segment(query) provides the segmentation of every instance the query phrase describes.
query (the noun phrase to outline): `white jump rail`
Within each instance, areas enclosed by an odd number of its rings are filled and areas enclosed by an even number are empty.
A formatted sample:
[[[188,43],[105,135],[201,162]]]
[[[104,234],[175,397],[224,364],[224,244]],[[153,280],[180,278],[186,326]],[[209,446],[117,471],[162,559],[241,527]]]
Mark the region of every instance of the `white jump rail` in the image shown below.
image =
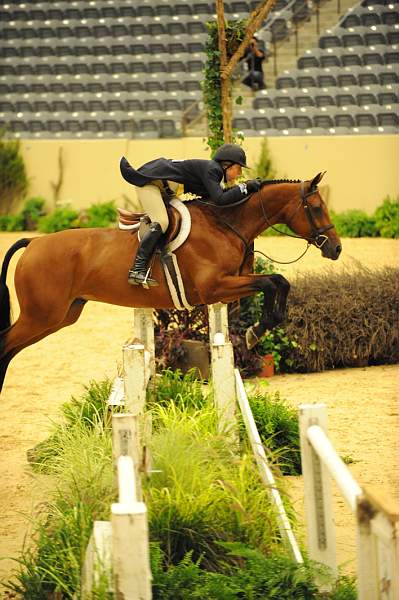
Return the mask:
[[[234,368],[234,360],[232,344],[228,341],[228,321],[227,308],[225,304],[220,303],[208,306],[212,363],[212,378],[215,403],[218,414],[219,430],[227,434],[230,441],[237,441],[237,431],[236,404],[239,404],[247,432],[262,481],[268,492],[277,514],[279,530],[283,540],[293,557],[298,563],[302,563],[303,559],[284,507],[275,479],[269,465],[252,413],[241,377],[238,370]]]
[[[279,530],[283,540],[297,563],[303,563],[303,558],[291,526],[279,491],[273,474],[268,463],[266,453],[256,426],[244,386],[239,372],[236,368],[235,374],[237,389],[237,397],[247,432],[262,481],[269,493],[272,502],[276,510]]]
[[[305,490],[305,506],[309,554],[310,558],[328,566],[334,575],[337,575],[337,568],[335,530],[332,511],[332,498],[330,486],[330,477],[334,479],[347,504],[356,518],[357,536],[357,583],[359,600],[399,600],[399,546],[397,525],[399,521],[399,506],[381,496],[381,493],[361,488],[336,452],[327,435],[327,420],[326,407],[323,403],[317,405],[301,405],[299,409],[302,466]]]

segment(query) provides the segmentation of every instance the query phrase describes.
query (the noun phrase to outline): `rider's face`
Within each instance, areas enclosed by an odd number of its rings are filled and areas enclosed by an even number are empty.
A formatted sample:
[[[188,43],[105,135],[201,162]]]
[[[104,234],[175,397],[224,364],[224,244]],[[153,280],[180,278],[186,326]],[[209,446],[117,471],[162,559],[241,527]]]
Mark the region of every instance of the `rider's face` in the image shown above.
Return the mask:
[[[241,165],[235,164],[231,165],[226,171],[226,179],[228,183],[232,182],[237,178],[242,175],[242,169]]]

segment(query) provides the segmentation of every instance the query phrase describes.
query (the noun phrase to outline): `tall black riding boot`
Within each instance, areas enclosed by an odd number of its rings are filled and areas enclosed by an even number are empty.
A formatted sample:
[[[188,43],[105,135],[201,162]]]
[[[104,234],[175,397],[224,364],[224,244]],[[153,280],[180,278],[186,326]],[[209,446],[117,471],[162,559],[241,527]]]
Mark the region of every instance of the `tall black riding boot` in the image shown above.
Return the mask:
[[[140,243],[136,256],[134,264],[129,271],[128,279],[128,283],[134,285],[144,284],[150,286],[159,286],[158,282],[154,279],[148,277],[148,273],[149,269],[148,265],[155,249],[163,233],[159,223],[152,223],[148,231],[144,235]]]

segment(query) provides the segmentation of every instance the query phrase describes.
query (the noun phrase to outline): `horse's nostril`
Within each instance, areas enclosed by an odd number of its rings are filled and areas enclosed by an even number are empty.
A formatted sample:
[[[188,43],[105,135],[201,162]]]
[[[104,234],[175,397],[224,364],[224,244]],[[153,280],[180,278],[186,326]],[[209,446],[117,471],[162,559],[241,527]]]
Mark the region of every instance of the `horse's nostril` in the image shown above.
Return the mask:
[[[336,254],[338,255],[340,254],[342,250],[342,246],[341,245],[337,245],[336,248]]]

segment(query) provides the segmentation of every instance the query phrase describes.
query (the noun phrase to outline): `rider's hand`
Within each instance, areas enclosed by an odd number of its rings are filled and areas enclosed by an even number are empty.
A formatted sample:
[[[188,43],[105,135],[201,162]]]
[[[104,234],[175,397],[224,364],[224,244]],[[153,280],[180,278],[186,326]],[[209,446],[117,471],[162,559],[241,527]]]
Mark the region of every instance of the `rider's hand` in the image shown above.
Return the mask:
[[[253,193],[259,191],[261,184],[260,180],[256,179],[252,180],[250,180],[246,181],[246,185],[247,187],[248,193]]]

